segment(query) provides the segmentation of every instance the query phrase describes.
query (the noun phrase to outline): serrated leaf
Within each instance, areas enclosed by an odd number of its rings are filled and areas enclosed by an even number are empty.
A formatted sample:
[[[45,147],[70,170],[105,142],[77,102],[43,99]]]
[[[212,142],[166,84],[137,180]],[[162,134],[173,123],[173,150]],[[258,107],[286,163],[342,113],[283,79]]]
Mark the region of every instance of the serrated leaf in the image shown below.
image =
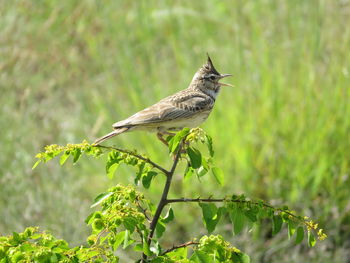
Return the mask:
[[[65,153],[60,157],[60,164],[61,166],[66,162],[70,155],[70,153],[66,151],[67,152],[63,152]]]
[[[104,192],[106,193],[102,193],[98,195],[95,199],[93,204],[89,207],[92,208],[98,205],[114,193],[112,192]]]
[[[213,167],[211,170],[217,182],[221,185],[225,184],[224,183],[224,175],[222,170],[220,169],[222,168],[217,167]]]
[[[119,163],[113,163],[112,165],[108,167],[107,172],[107,176],[109,179],[113,179],[115,173],[119,166]]]
[[[201,167],[202,156],[201,155],[200,151],[198,149],[191,147],[190,146],[187,150],[187,153],[190,159],[190,163],[192,168],[196,169],[200,167]]]
[[[283,222],[282,217],[279,215],[274,215],[273,218],[273,228],[272,235],[276,235],[281,229]]]
[[[314,236],[313,232],[309,230],[308,233],[308,245],[311,247],[315,246],[316,242],[315,236]]]
[[[37,160],[32,167],[32,171],[33,170],[41,163],[41,160]]]
[[[304,237],[304,231],[303,227],[299,226],[297,229],[296,238],[296,244],[297,244],[301,243]]]

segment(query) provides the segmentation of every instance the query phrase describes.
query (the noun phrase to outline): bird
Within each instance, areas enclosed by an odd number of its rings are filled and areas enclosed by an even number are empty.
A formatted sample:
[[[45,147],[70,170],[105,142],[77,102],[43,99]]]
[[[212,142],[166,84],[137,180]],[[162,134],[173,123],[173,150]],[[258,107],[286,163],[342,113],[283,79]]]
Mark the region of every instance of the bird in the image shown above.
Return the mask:
[[[219,82],[222,79],[233,75],[230,74],[220,74],[215,68],[208,53],[207,56],[207,61],[194,75],[192,80],[187,88],[163,99],[151,106],[146,108],[123,120],[117,122],[112,125],[113,131],[97,139],[93,145],[99,145],[103,142],[113,137],[126,132],[137,131],[146,131],[155,132],[160,140],[167,145],[167,142],[164,138],[165,135],[170,135],[186,127],[191,128],[197,127],[206,120],[212,111],[218,94],[222,86],[234,87],[230,84]]]

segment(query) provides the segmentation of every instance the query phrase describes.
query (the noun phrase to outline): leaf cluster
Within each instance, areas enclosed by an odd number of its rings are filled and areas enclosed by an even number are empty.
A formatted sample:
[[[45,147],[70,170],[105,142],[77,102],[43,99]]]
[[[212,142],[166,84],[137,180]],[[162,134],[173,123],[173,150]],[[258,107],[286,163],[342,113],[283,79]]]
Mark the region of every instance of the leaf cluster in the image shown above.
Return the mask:
[[[48,232],[42,232],[36,227],[28,227],[21,233],[12,232],[14,234],[7,236],[0,236],[0,263],[15,262],[72,262],[76,263],[83,262],[118,262],[118,257],[113,254],[110,250],[103,246],[96,246],[92,247],[80,246],[71,248],[66,241],[56,238]]]
[[[144,188],[148,189],[157,175],[162,173],[167,179],[163,194],[157,207],[140,192],[132,186],[117,185],[98,195],[92,207],[100,206],[100,210],[91,213],[85,222],[92,227],[92,233],[87,240],[88,246],[70,249],[67,243],[63,243],[60,253],[52,257],[70,259],[84,255],[90,260],[97,261],[101,259],[108,261],[118,261],[113,255],[117,249],[131,248],[135,251],[141,253],[143,258],[138,261],[159,263],[164,262],[249,262],[249,257],[236,248],[232,246],[219,235],[202,236],[198,242],[195,239],[169,248],[162,245],[161,238],[166,231],[168,223],[175,219],[175,211],[171,205],[181,202],[197,203],[202,211],[202,220],[209,234],[214,232],[221,219],[225,217],[231,221],[233,235],[239,235],[245,228],[250,229],[264,220],[270,219],[272,223],[272,235],[279,233],[284,225],[288,228],[288,237],[296,236],[295,241],[298,245],[307,236],[309,247],[315,246],[316,238],[323,240],[326,236],[316,223],[306,217],[299,216],[287,207],[276,207],[260,200],[251,200],[242,195],[233,195],[220,198],[185,198],[171,199],[167,197],[173,175],[179,161],[188,164],[182,175],[186,178],[196,175],[198,179],[210,172],[220,186],[224,183],[224,172],[214,164],[214,151],[211,137],[201,129],[197,128],[191,130],[186,128],[167,138],[169,153],[173,158],[173,164],[171,168],[167,169],[154,162],[149,158],[136,152],[109,146],[91,145],[85,141],[80,144],[69,144],[65,146],[51,145],[46,147],[44,152],[38,154],[34,168],[41,162],[46,162],[59,155],[62,166],[71,156],[75,164],[83,153],[96,158],[107,152],[106,173],[109,178],[113,178],[121,163],[135,168],[135,185],[141,183]],[[10,259],[15,253],[1,248],[0,252]],[[32,254],[27,254],[23,256],[33,259],[40,248],[35,246]],[[20,243],[13,243],[13,249],[23,252]],[[39,239],[30,243],[36,246],[42,246]],[[19,234],[15,234],[6,239],[18,239]],[[167,212],[163,213],[164,207],[168,205]]]

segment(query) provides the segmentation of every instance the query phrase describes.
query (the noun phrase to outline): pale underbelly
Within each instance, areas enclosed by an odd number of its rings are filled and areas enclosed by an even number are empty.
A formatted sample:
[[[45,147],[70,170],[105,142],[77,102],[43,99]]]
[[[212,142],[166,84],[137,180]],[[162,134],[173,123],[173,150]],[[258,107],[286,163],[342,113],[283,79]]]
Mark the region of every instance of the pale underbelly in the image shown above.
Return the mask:
[[[194,128],[197,127],[205,121],[208,117],[210,112],[202,112],[190,118],[182,119],[177,119],[169,121],[167,121],[159,123],[150,123],[152,124],[134,126],[131,130],[142,130],[152,132],[173,131],[180,130],[186,127],[190,128]]]

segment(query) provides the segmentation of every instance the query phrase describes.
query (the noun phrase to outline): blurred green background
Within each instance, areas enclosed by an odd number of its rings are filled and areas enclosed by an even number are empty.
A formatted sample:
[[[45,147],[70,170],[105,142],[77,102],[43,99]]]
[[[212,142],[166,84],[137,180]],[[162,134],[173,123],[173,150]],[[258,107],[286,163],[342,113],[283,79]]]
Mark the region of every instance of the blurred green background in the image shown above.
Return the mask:
[[[305,244],[294,246],[293,242],[287,240],[285,232],[275,237],[270,236],[270,223],[235,238],[225,222],[217,231],[252,257],[253,262],[350,262],[350,108],[350,1],[306,1],[302,0],[284,1],[261,0],[253,1],[206,1],[200,0],[148,1],[56,1],[0,0],[0,105],[1,109],[0,200],[0,234],[23,230],[25,226],[38,225],[69,241],[74,245],[83,243],[89,230],[82,221],[91,211],[89,206],[96,195],[117,182],[133,183],[133,172],[124,167],[112,181],[105,176],[104,159],[93,161],[87,159],[74,166],[70,162],[62,168],[54,161],[31,170],[35,154],[48,144],[78,143],[85,139],[90,141],[110,131],[112,123],[122,119],[170,94],[187,87],[194,73],[205,62],[207,51],[219,72],[235,74],[230,81],[236,88],[223,88],[213,112],[203,127],[213,138],[216,152],[216,161],[225,171],[225,186],[221,189],[209,175],[199,183],[195,177],[183,183],[180,169],[171,191],[172,197],[222,196],[233,193],[244,193],[251,198],[262,198],[274,204],[287,204],[300,214],[305,214],[319,221],[330,238],[309,250]],[[180,242],[205,233],[197,205],[174,205],[176,219],[164,239],[164,243]],[[151,134],[136,132],[117,137],[108,143],[149,154],[154,159],[165,165],[170,163],[166,148]],[[151,189],[146,192],[154,201],[159,194],[163,179],[157,178]]]

